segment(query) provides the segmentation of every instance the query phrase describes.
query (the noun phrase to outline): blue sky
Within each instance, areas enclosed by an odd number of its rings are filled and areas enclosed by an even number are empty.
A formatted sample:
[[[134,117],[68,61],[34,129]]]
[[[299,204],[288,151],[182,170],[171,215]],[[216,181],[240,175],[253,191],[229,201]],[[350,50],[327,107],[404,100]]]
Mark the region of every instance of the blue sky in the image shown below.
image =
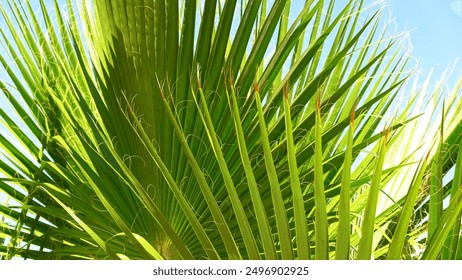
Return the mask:
[[[442,71],[448,66],[452,65],[456,58],[462,59],[462,0],[387,0],[387,5],[390,9],[397,26],[398,31],[410,31],[410,37],[413,48],[412,55],[419,59],[422,70],[427,73],[433,66],[436,73]],[[462,60],[457,67],[460,70],[462,66]]]

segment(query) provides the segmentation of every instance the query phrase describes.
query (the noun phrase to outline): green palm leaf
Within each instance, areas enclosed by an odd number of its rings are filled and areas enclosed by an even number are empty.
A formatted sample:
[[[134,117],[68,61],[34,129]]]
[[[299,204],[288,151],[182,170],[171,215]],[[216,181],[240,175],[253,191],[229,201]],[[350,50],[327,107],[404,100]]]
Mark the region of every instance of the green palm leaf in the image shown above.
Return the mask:
[[[399,95],[409,84],[408,61],[403,38],[387,38],[380,8],[369,13],[362,1],[350,1],[344,6],[333,1],[228,1],[207,0],[163,1],[48,1],[10,1],[0,9],[5,28],[0,31],[2,76],[0,83],[0,199],[0,258],[65,259],[283,259],[460,258],[460,151],[460,81],[448,97],[441,114],[436,99],[442,88],[424,92],[425,97],[418,98],[419,89],[411,88],[409,102],[399,103]],[[429,133],[414,145],[409,142],[408,133],[418,131],[422,125]],[[442,130],[438,151],[423,140],[436,135]],[[449,182],[441,180],[454,165],[457,171]],[[428,156],[428,165],[419,163],[422,149]],[[422,114],[425,101],[433,105]],[[448,208],[440,207],[445,198],[450,202]],[[444,120],[435,126],[435,115]]]

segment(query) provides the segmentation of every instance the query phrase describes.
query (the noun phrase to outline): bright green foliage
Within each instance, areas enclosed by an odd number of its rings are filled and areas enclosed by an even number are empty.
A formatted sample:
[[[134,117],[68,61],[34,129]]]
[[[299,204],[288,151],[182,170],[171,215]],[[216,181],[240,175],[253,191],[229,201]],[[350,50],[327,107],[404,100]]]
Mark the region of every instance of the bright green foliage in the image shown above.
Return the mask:
[[[355,116],[353,115],[356,106],[352,108],[352,112],[350,118],[350,123],[347,134],[346,148],[345,153],[343,166],[344,170],[342,175],[341,188],[338,209],[338,222],[336,246],[336,252],[335,256],[337,260],[346,260],[349,258],[350,244],[350,179],[351,181],[350,172],[352,163],[353,149],[354,123]]]
[[[409,90],[408,58],[402,38],[389,38],[380,7],[365,7],[362,1],[303,1],[134,0],[62,1],[55,0],[27,1],[11,0],[1,7],[0,58],[2,77],[0,89],[0,259],[19,257],[35,259],[460,259],[462,255],[461,229],[461,154],[462,133],[460,91],[462,79],[442,102],[442,84],[431,91],[416,84]],[[409,100],[398,99],[403,89]]]

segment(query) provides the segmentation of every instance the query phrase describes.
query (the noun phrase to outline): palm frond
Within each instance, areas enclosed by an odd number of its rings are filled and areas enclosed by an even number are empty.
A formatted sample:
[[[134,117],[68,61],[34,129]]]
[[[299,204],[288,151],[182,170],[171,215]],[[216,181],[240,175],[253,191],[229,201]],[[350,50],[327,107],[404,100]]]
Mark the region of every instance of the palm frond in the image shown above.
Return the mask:
[[[381,19],[381,7],[365,7],[362,0],[348,2],[345,6],[333,1],[307,1],[303,4],[283,0],[227,1],[208,0],[126,1],[48,1],[42,0],[35,4],[25,1],[9,1],[7,7],[0,6],[2,23],[0,61],[2,65],[0,125],[0,194],[8,200],[0,205],[0,258],[65,259],[303,259],[460,258],[460,159],[460,81],[445,100],[443,113],[440,109],[442,87],[431,90],[414,86],[405,101],[399,98],[411,83],[405,39],[386,36],[388,27]],[[441,133],[437,146],[425,141]]]

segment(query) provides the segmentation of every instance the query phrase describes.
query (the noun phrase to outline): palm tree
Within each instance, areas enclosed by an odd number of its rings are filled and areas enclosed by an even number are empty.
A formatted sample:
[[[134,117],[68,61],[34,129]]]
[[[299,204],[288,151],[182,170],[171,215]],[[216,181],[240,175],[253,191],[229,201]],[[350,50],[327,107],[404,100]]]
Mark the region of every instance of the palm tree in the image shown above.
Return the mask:
[[[1,257],[7,259],[17,256],[35,259],[287,259],[460,258],[461,169],[459,101],[456,97],[461,85],[456,86],[440,113],[438,100],[429,112],[434,114],[428,121],[422,120],[418,107],[439,94],[438,88],[418,100],[418,93],[405,102],[398,102],[399,93],[410,77],[404,39],[388,37],[379,11],[372,11],[361,1],[350,1],[343,7],[333,1],[307,1],[302,5],[281,0],[225,1],[208,0],[160,1],[134,0],[63,2],[41,0],[37,6],[27,1],[8,1],[8,8],[1,8],[6,28],[1,30],[3,47],[0,59],[8,79],[0,82],[5,107],[0,108],[0,119],[5,129],[1,130],[0,189],[8,196],[8,203],[0,205]],[[443,120],[432,130],[439,140],[431,147],[410,143],[408,134],[422,125],[435,124],[435,117]],[[443,182],[443,176],[453,167],[457,170],[448,182]],[[442,207],[446,197],[450,205]]]

